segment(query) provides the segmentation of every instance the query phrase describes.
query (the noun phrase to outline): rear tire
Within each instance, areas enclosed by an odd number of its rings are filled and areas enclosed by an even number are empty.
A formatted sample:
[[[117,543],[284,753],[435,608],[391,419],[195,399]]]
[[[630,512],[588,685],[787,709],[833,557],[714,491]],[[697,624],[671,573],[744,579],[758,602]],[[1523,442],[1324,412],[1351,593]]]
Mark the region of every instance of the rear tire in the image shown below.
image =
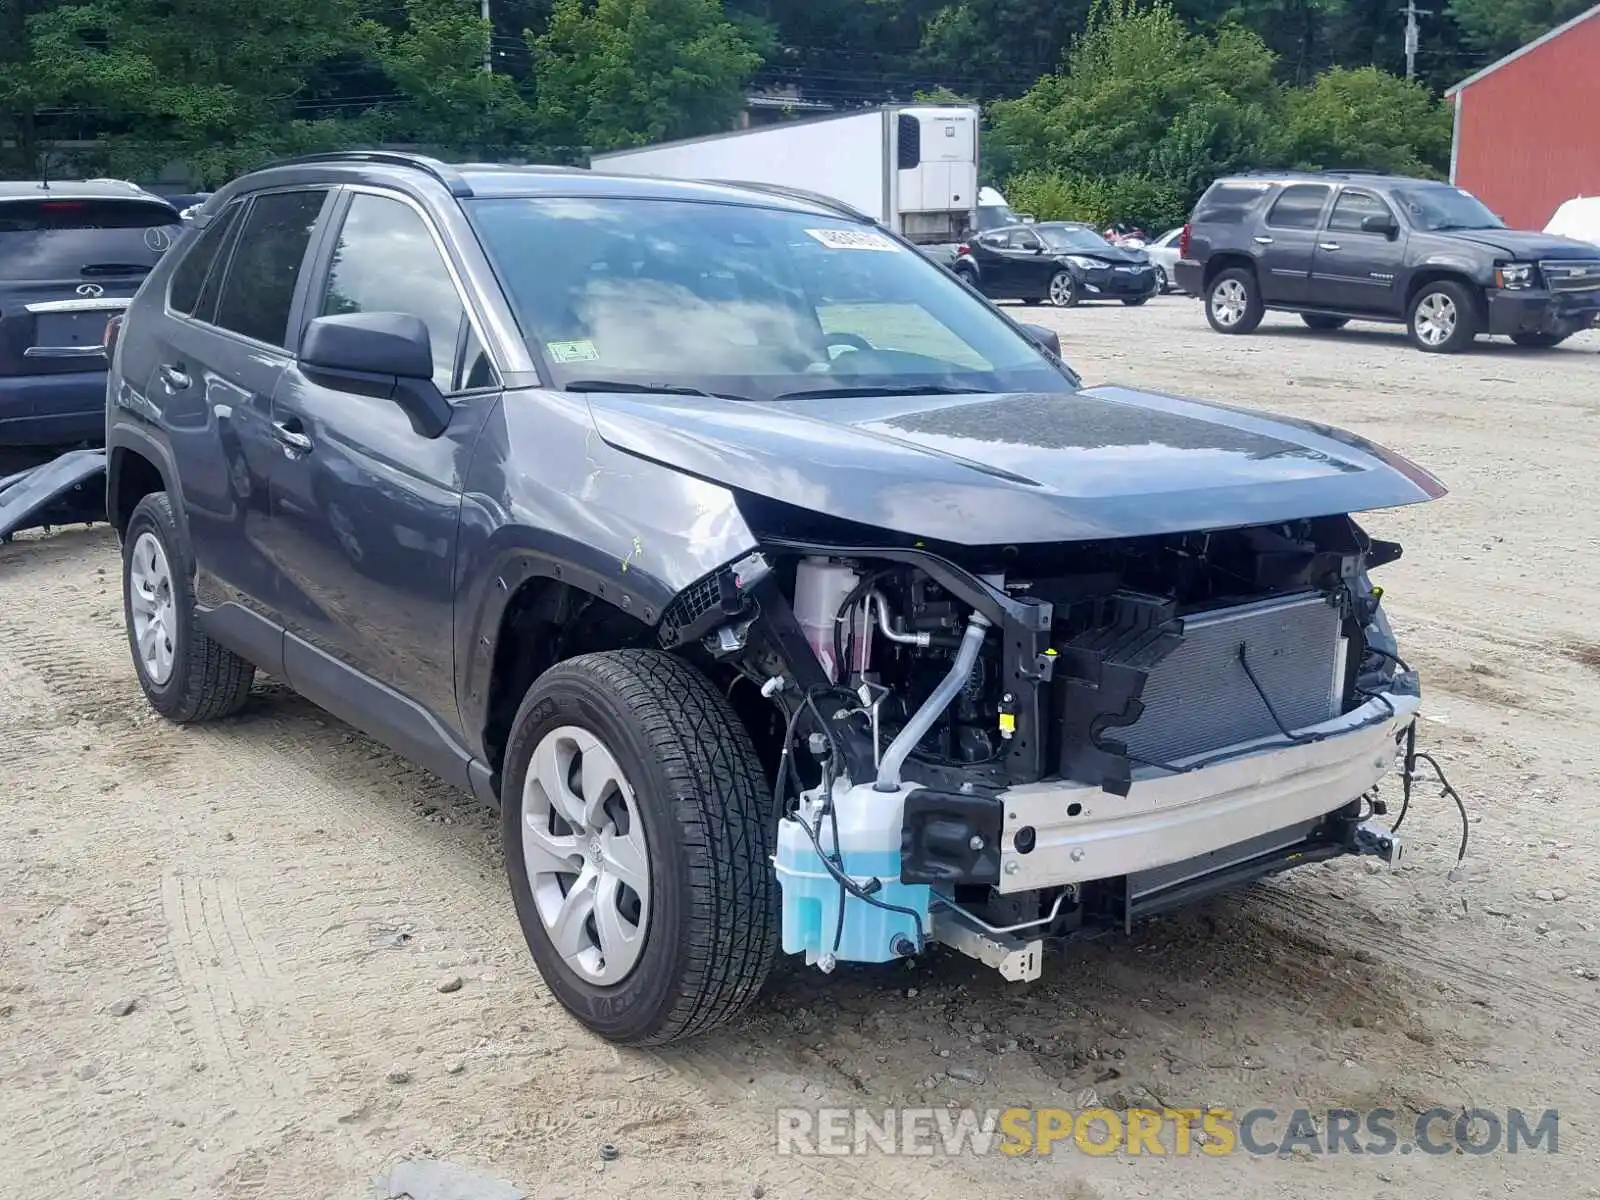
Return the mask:
[[[209,638],[200,628],[194,600],[192,553],[177,525],[168,494],[161,492],[146,495],[134,509],[123,537],[123,594],[125,622],[136,673],[147,700],[158,713],[177,724],[202,723],[235,714],[245,703],[256,671],[253,665]]]
[[[1348,324],[1348,318],[1337,317],[1321,314],[1312,314],[1308,313],[1300,315],[1303,322],[1308,328],[1317,331],[1334,331],[1342,328]]]
[[[1422,351],[1433,353],[1459,353],[1471,345],[1482,327],[1478,299],[1474,291],[1462,282],[1446,279],[1425,284],[1418,290],[1408,310],[1407,331],[1412,344]]]
[[[1221,271],[1208,287],[1206,299],[1207,318],[1213,329],[1223,334],[1249,334],[1258,327],[1264,315],[1264,307],[1254,272],[1247,268],[1237,267]]]
[[[501,795],[507,869],[517,915],[538,969],[556,999],[586,1027],[615,1044],[660,1045],[710,1030],[737,1015],[759,992],[777,955],[778,891],[770,861],[777,815],[751,739],[726,699],[697,670],[660,651],[626,650],[584,655],[558,664],[534,682],[517,713],[506,755]],[[563,811],[577,812],[587,824],[566,819]]]

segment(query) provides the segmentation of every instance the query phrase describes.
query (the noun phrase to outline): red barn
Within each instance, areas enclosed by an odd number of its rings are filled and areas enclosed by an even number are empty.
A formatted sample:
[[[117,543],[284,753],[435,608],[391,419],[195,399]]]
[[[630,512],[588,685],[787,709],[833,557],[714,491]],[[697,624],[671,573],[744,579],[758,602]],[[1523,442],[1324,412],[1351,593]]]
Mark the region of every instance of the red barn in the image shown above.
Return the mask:
[[[1454,101],[1454,129],[1450,180],[1479,197],[1510,226],[1542,230],[1560,204],[1576,195],[1600,195],[1600,21],[1599,4],[1449,89],[1445,95]]]

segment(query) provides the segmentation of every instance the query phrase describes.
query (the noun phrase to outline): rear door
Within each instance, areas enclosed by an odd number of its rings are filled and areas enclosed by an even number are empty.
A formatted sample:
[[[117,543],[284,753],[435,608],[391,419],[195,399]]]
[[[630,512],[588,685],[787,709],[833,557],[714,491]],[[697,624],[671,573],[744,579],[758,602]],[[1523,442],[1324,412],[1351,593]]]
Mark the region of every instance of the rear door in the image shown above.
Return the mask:
[[[1374,192],[1356,187],[1345,187],[1335,201],[1316,247],[1311,294],[1313,303],[1350,311],[1397,315],[1402,308],[1398,282],[1404,257],[1406,235],[1386,202]],[[1394,235],[1363,231],[1362,224],[1367,217],[1387,217],[1396,226]]]
[[[156,413],[175,458],[197,569],[197,596],[203,607],[223,610],[213,615],[220,639],[233,644],[248,642],[262,667],[285,602],[280,573],[265,539],[269,483],[284,455],[271,424],[271,397],[291,356],[288,346],[291,314],[306,283],[304,269],[328,188],[261,192],[223,212],[197,236],[196,244],[174,273],[153,344],[140,358],[147,404]]]
[[[1320,183],[1296,183],[1285,186],[1268,208],[1263,225],[1253,236],[1263,298],[1267,304],[1297,305],[1311,303],[1311,276],[1322,215],[1332,193],[1331,185]]]
[[[452,404],[452,423],[437,439],[417,434],[403,408],[392,399],[315,381],[291,363],[281,378],[273,404],[273,425],[296,443],[281,456],[272,484],[271,547],[290,589],[286,670],[296,689],[440,773],[457,778],[462,764],[431,737],[417,735],[419,706],[434,725],[458,734],[460,726],[454,683],[454,571],[463,478],[477,434],[499,399],[499,383],[445,242],[421,207],[397,193],[352,186],[340,201],[300,326],[320,316],[361,312],[407,313],[428,326],[436,368],[433,382]],[[346,666],[384,687],[375,690],[351,681]]]
[[[50,198],[46,192],[39,198],[0,198],[0,388],[8,377],[29,379],[106,370],[102,341],[109,318],[126,307],[142,281],[183,230],[172,207],[149,197]],[[64,419],[103,407],[105,397],[86,385],[82,410],[68,413],[40,409],[33,390],[18,385],[0,417],[31,424],[54,415]]]

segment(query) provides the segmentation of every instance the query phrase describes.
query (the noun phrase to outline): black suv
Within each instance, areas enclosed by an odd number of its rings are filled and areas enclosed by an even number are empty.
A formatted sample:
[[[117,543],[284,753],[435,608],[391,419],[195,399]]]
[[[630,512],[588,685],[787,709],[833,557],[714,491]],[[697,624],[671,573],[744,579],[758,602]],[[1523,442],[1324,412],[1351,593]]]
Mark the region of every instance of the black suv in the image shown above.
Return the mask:
[[[103,343],[109,319],[124,308],[145,277],[183,230],[178,213],[168,202],[125,181],[0,182],[0,448],[99,445],[104,433],[106,364]]]
[[[1200,199],[1181,239],[1176,281],[1183,290],[1203,298],[1211,326],[1222,333],[1251,333],[1268,309],[1299,313],[1311,329],[1335,330],[1353,319],[1404,322],[1413,343],[1424,351],[1456,353],[1482,333],[1506,335],[1523,347],[1553,347],[1600,316],[1600,249],[1583,242],[1508,228],[1472,194],[1446,183],[1374,174],[1322,172],[1242,175],[1218,179]]]
[[[756,994],[780,946],[817,964],[890,961],[941,941],[1023,980],[1038,976],[1040,941],[1122,924],[1284,868],[1345,853],[1397,853],[1366,801],[1419,705],[1367,572],[1399,554],[1345,514],[1428,500],[1444,489],[1422,469],[1347,433],[1120,388],[1083,388],[1049,334],[1021,326],[874,221],[796,192],[533,167],[451,166],[426,158],[370,152],[281,163],[231,182],[205,203],[179,247],[149,275],[113,341],[107,404],[107,509],[122,541],[125,614],[134,669],[151,706],[179,724],[238,713],[258,668],[502,812],[509,888],[530,950],[556,998],[590,1027],[619,1042],[663,1042],[722,1022]]]

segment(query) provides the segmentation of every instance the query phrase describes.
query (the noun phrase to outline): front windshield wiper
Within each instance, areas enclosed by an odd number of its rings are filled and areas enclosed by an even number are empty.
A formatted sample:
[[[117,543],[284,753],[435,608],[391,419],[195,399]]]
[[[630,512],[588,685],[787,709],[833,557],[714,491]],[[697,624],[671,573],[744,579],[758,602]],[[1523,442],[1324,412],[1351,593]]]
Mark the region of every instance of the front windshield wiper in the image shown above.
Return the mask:
[[[818,398],[874,397],[933,395],[983,394],[991,389],[976,388],[933,384],[935,385],[898,385],[886,386],[864,385],[799,390],[781,393],[774,396],[774,400]]]
[[[633,393],[690,396],[748,401],[750,397],[728,393],[715,393],[685,385],[640,383],[618,380],[593,379],[570,381],[564,385],[563,391],[578,392]]]

